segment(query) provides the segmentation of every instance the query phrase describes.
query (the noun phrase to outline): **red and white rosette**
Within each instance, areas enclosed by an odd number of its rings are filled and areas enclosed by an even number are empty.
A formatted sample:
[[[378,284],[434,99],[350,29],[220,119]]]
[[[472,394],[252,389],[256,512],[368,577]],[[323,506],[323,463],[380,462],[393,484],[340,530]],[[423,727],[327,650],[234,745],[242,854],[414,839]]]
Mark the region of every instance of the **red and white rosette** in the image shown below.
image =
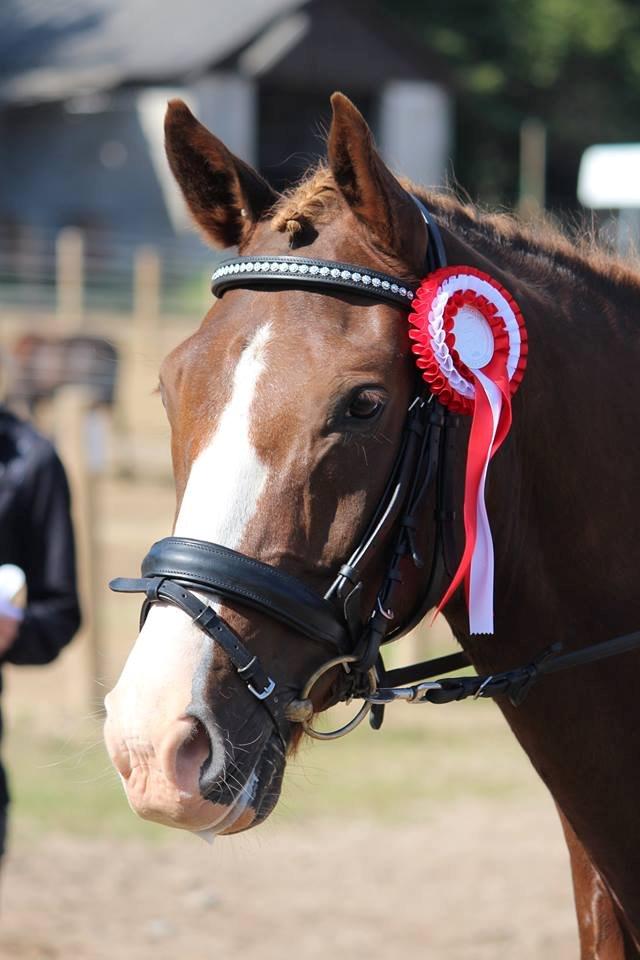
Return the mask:
[[[459,568],[437,609],[441,610],[464,579],[466,589],[471,634],[493,633],[494,553],[484,494],[488,465],[509,431],[511,423],[511,397],[521,382],[526,365],[527,337],[523,316],[513,298],[493,277],[467,266],[442,268],[428,275],[420,285],[413,300],[409,336],[423,377],[439,400],[452,411],[473,415],[467,458],[464,503],[465,547]]]

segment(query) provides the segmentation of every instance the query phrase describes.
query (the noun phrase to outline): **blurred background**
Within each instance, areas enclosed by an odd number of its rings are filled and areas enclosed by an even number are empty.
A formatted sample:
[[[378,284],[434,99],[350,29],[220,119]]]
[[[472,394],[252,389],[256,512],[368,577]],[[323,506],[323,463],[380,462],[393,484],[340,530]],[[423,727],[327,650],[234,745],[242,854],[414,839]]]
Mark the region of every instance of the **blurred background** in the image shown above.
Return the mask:
[[[183,949],[193,957],[324,958],[328,946],[337,957],[387,958],[418,948],[443,958],[573,957],[576,945],[568,866],[553,807],[491,703],[415,708],[400,705],[377,735],[363,727],[346,741],[304,747],[290,772],[284,799],[269,823],[254,834],[206,845],[135,820],[100,744],[101,698],[117,676],[136,633],[137,600],[107,593],[110,576],[134,574],[149,543],[170,532],[174,501],[167,428],[155,387],[160,359],[194,329],[210,303],[209,278],[219,253],[205,249],[191,227],[164,160],[162,120],[167,98],[181,95],[206,125],[280,189],[292,183],[323,151],[331,91],[341,89],[355,101],[372,127],[382,153],[395,170],[431,187],[449,186],[481,204],[517,209],[530,220],[549,213],[570,229],[592,228],[605,244],[626,252],[637,242],[640,176],[640,8],[634,0],[411,0],[180,0],[4,0],[0,5],[0,390],[3,401],[53,437],[68,469],[73,491],[85,623],[78,639],[49,669],[7,669],[8,734],[5,749],[14,795],[11,849],[3,880],[0,957],[173,958]],[[403,641],[397,661],[443,651],[447,632],[438,624]]]

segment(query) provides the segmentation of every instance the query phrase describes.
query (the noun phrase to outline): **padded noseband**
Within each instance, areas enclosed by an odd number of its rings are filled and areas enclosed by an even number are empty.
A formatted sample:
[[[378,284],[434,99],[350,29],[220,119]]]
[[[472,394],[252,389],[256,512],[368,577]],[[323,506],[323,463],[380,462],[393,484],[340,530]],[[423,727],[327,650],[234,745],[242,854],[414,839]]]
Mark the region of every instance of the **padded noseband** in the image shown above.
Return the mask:
[[[227,599],[264,612],[312,640],[332,645],[341,653],[349,650],[349,635],[343,620],[338,615],[334,606],[309,589],[298,579],[279,569],[220,545],[195,539],[179,537],[168,537],[154,543],[142,563],[142,577],[138,579],[117,578],[111,585],[114,590],[146,592],[147,580],[168,579],[193,589],[199,589],[221,600]],[[144,608],[142,616],[144,621],[147,612]]]

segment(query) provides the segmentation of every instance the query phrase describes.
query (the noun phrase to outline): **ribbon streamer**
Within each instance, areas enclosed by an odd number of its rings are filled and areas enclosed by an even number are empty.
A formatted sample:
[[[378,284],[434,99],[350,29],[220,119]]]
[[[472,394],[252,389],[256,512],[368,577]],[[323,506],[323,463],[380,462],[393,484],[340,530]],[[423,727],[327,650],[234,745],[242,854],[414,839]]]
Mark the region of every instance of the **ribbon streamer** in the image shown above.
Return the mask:
[[[485,487],[489,462],[507,435],[511,419],[510,396],[505,397],[502,389],[492,377],[477,370],[474,374],[475,404],[466,463],[464,511],[465,547],[461,561],[452,581],[437,608],[440,612],[464,579],[469,613],[470,630],[472,634],[493,633],[494,553],[492,536],[485,502]]]

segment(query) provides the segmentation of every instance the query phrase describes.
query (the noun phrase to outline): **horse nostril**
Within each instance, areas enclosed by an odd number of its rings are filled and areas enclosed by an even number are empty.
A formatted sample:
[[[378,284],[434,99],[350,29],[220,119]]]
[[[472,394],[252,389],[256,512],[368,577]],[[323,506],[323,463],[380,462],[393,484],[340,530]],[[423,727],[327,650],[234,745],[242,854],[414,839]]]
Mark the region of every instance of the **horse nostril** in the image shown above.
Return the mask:
[[[105,741],[110,758],[119,775],[126,781],[130,777],[132,770],[132,759],[128,747],[122,739],[110,736],[108,728],[105,728]]]
[[[194,782],[194,773],[196,784],[200,775],[201,769],[211,755],[211,741],[203,724],[198,719],[192,719],[190,731],[177,749],[175,760],[175,769],[177,785]]]

